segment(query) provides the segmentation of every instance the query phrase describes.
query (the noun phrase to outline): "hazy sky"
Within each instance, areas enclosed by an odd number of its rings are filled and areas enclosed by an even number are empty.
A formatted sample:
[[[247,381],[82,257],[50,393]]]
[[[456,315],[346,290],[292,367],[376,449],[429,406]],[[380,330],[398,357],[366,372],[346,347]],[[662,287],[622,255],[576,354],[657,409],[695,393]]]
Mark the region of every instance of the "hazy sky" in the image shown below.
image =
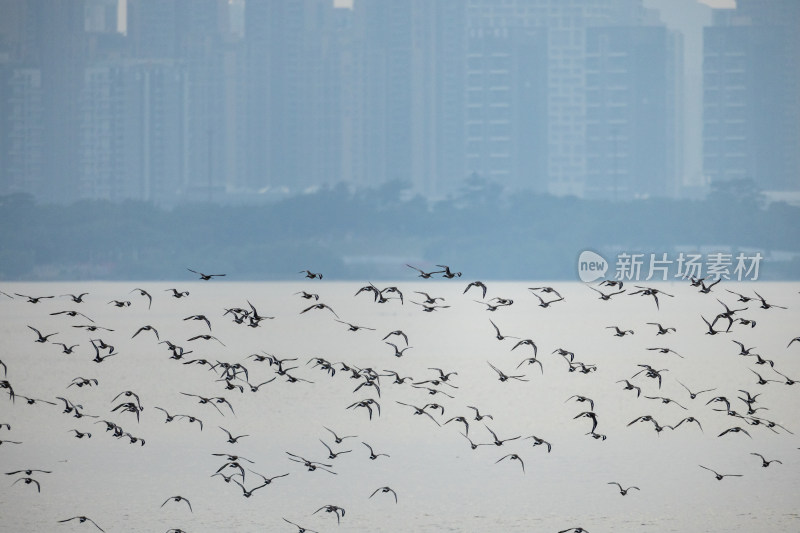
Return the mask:
[[[735,0],[698,0],[699,2],[715,8],[732,8],[736,6]],[[353,3],[353,0],[334,0],[334,5],[341,7],[351,7]]]
[[[710,6],[714,8],[735,8],[736,4],[735,0],[699,0],[699,2]]]

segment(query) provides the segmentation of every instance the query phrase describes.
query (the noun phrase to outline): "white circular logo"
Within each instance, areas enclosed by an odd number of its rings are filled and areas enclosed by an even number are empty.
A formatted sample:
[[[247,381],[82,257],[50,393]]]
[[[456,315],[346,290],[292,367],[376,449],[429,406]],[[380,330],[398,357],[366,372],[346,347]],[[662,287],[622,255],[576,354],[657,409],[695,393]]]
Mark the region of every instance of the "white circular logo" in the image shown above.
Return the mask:
[[[578,259],[578,274],[581,281],[588,283],[604,277],[608,269],[608,263],[603,257],[593,251],[585,250],[580,255]]]

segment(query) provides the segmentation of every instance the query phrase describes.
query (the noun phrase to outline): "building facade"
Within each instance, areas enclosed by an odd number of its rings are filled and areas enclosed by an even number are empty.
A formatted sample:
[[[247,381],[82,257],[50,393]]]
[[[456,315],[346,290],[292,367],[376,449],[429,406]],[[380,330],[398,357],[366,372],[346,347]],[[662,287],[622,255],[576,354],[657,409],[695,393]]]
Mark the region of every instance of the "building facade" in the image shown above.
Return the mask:
[[[715,13],[713,25],[704,30],[704,104],[703,153],[704,173],[711,182],[731,180],[752,180],[759,189],[771,191],[800,191],[800,48],[800,36],[797,30],[800,19],[800,3],[781,0],[766,2],[754,0],[741,0],[736,10],[720,10]]]

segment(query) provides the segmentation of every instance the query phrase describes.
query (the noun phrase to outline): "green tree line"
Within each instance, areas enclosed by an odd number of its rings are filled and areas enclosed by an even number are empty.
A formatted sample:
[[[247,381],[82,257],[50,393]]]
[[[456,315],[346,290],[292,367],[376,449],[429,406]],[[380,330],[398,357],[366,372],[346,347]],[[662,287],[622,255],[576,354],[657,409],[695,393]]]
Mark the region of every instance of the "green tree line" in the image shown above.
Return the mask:
[[[424,268],[446,263],[473,279],[577,279],[577,256],[587,248],[607,255],[619,251],[676,254],[678,250],[759,251],[766,257],[761,266],[761,279],[800,280],[800,208],[780,202],[766,203],[748,182],[717,185],[704,200],[648,199],[620,202],[596,201],[523,192],[507,194],[497,185],[479,179],[468,182],[459,194],[435,203],[409,194],[403,183],[394,182],[375,189],[350,191],[343,184],[269,203],[246,205],[188,203],[165,209],[145,202],[80,201],[69,205],[37,204],[30,195],[16,194],[0,197],[0,280],[106,279],[111,280],[169,280],[186,278],[186,267],[243,280],[275,280],[298,279],[301,268],[324,272],[327,279],[403,279],[415,276],[404,264],[410,262]]]

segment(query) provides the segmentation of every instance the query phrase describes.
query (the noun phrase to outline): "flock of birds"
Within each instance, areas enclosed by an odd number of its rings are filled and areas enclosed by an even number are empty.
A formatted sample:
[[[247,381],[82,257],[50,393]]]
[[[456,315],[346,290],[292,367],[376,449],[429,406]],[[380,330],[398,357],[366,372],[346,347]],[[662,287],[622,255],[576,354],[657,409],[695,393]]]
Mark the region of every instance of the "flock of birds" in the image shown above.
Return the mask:
[[[0,297],[13,305],[36,305],[28,335],[50,355],[88,359],[97,365],[93,374],[73,377],[62,389],[38,397],[28,391],[28,383],[20,377],[25,360],[0,352],[0,392],[5,392],[0,413],[0,465],[9,466],[2,451],[25,443],[14,438],[16,428],[2,419],[4,413],[34,405],[41,409],[62,408],[63,415],[75,418],[77,427],[69,431],[74,439],[92,439],[103,433],[143,448],[152,440],[134,429],[145,416],[206,431],[217,431],[228,450],[210,454],[219,460],[208,476],[234,488],[245,498],[254,498],[301,470],[339,476],[337,459],[344,454],[360,454],[368,461],[390,461],[392,451],[379,449],[366,435],[347,435],[322,423],[316,439],[321,445],[317,452],[285,450],[286,471],[261,473],[253,460],[235,453],[235,446],[251,436],[234,431],[228,421],[243,402],[254,401],[251,395],[283,383],[311,386],[323,378],[348,383],[345,409],[369,421],[384,416],[388,404],[437,428],[452,428],[472,451],[481,448],[499,450],[490,460],[495,464],[517,463],[519,475],[526,475],[526,448],[540,446],[550,454],[555,444],[544,436],[520,433],[498,435],[493,416],[469,400],[469,392],[460,388],[458,369],[427,366],[427,375],[415,378],[408,374],[401,361],[414,353],[407,330],[400,328],[374,334],[375,346],[385,346],[387,351],[375,357],[374,366],[360,366],[319,356],[279,355],[262,351],[228,357],[226,341],[212,334],[221,319],[256,330],[277,317],[264,314],[249,299],[239,305],[180,316],[181,321],[197,325],[197,333],[183,340],[170,339],[163,324],[141,324],[129,331],[104,326],[115,309],[137,307],[146,315],[157,300],[192,298],[189,291],[172,287],[155,294],[137,286],[128,293],[136,299],[114,299],[102,304],[109,310],[101,315],[84,311],[93,293],[34,295],[0,291]],[[793,435],[794,428],[769,416],[766,387],[797,385],[784,368],[784,361],[769,358],[733,337],[771,318],[769,309],[784,310],[755,291],[750,295],[718,287],[719,281],[691,278],[689,286],[719,303],[716,315],[697,317],[705,335],[727,337],[718,347],[751,361],[752,386],[734,391],[720,391],[715,385],[696,391],[654,361],[638,364],[629,374],[613,380],[620,393],[670,408],[632,418],[626,426],[646,425],[659,434],[692,428],[702,433],[707,416],[724,423],[714,438],[755,438],[772,434]],[[416,305],[424,313],[445,312],[453,306],[478,304],[489,313],[485,328],[511,355],[520,354],[515,363],[486,360],[486,374],[511,388],[545,375],[545,366],[558,365],[568,373],[595,374],[602,362],[587,362],[564,346],[543,346],[533,337],[505,335],[497,320],[516,300],[489,294],[487,283],[472,280],[463,287],[463,301],[451,302],[427,289],[410,291],[394,285],[382,288],[370,283],[355,290],[353,297],[369,305]],[[127,357],[125,344],[135,338],[148,343],[153,350],[164,348],[169,363],[204,367],[210,384],[220,391],[214,395],[198,394],[189,379],[174,391],[175,396],[188,398],[197,403],[194,412],[177,413],[171,405],[151,405],[135,390],[107,390],[111,405],[80,403],[71,396],[78,389],[103,389],[105,370],[113,371],[116,357]],[[323,273],[301,270],[313,286],[292,295],[303,302],[293,312],[299,315],[316,313],[342,325],[348,334],[378,329],[343,320],[334,307],[323,301]],[[656,317],[664,298],[677,298],[655,287],[605,280],[585,288],[604,302],[628,296],[652,297],[651,316]],[[659,345],[646,348],[655,356],[684,358],[692,356],[671,349],[669,339],[679,335],[676,327],[653,319],[645,323],[651,330],[639,332],[620,324],[607,324],[608,338],[648,334]],[[45,492],[50,475],[57,475],[57,466],[18,465],[2,470],[10,482],[7,490]],[[578,392],[562,400],[582,405],[570,421],[597,442],[607,440],[602,414],[591,397]],[[313,516],[330,516],[338,524],[349,519],[343,504],[318,502],[304,517],[279,518],[299,533],[316,531],[302,524]],[[555,286],[535,286],[525,295],[543,309],[570,305]],[[408,265],[422,280],[461,278],[462,274],[443,264],[429,271]],[[404,496],[389,485],[365,489],[365,500],[384,498],[399,505]],[[58,524],[86,524],[104,532],[102,521],[78,514],[57,520]],[[161,506],[184,506],[189,513],[196,511],[187,495],[166,496]],[[666,396],[660,392],[668,379],[685,389],[685,399]],[[783,462],[756,449],[751,452],[762,468]],[[63,327],[53,332],[40,325],[46,315],[63,320]],[[622,497],[643,489],[608,479]],[[697,464],[720,481],[743,473],[718,473],[713,466]],[[686,414],[670,424],[657,421],[675,408]],[[226,276],[187,269],[205,283]],[[582,525],[566,524],[558,533],[589,533]],[[785,339],[788,351],[800,346],[800,336]],[[171,528],[166,533],[184,533],[184,528]]]

